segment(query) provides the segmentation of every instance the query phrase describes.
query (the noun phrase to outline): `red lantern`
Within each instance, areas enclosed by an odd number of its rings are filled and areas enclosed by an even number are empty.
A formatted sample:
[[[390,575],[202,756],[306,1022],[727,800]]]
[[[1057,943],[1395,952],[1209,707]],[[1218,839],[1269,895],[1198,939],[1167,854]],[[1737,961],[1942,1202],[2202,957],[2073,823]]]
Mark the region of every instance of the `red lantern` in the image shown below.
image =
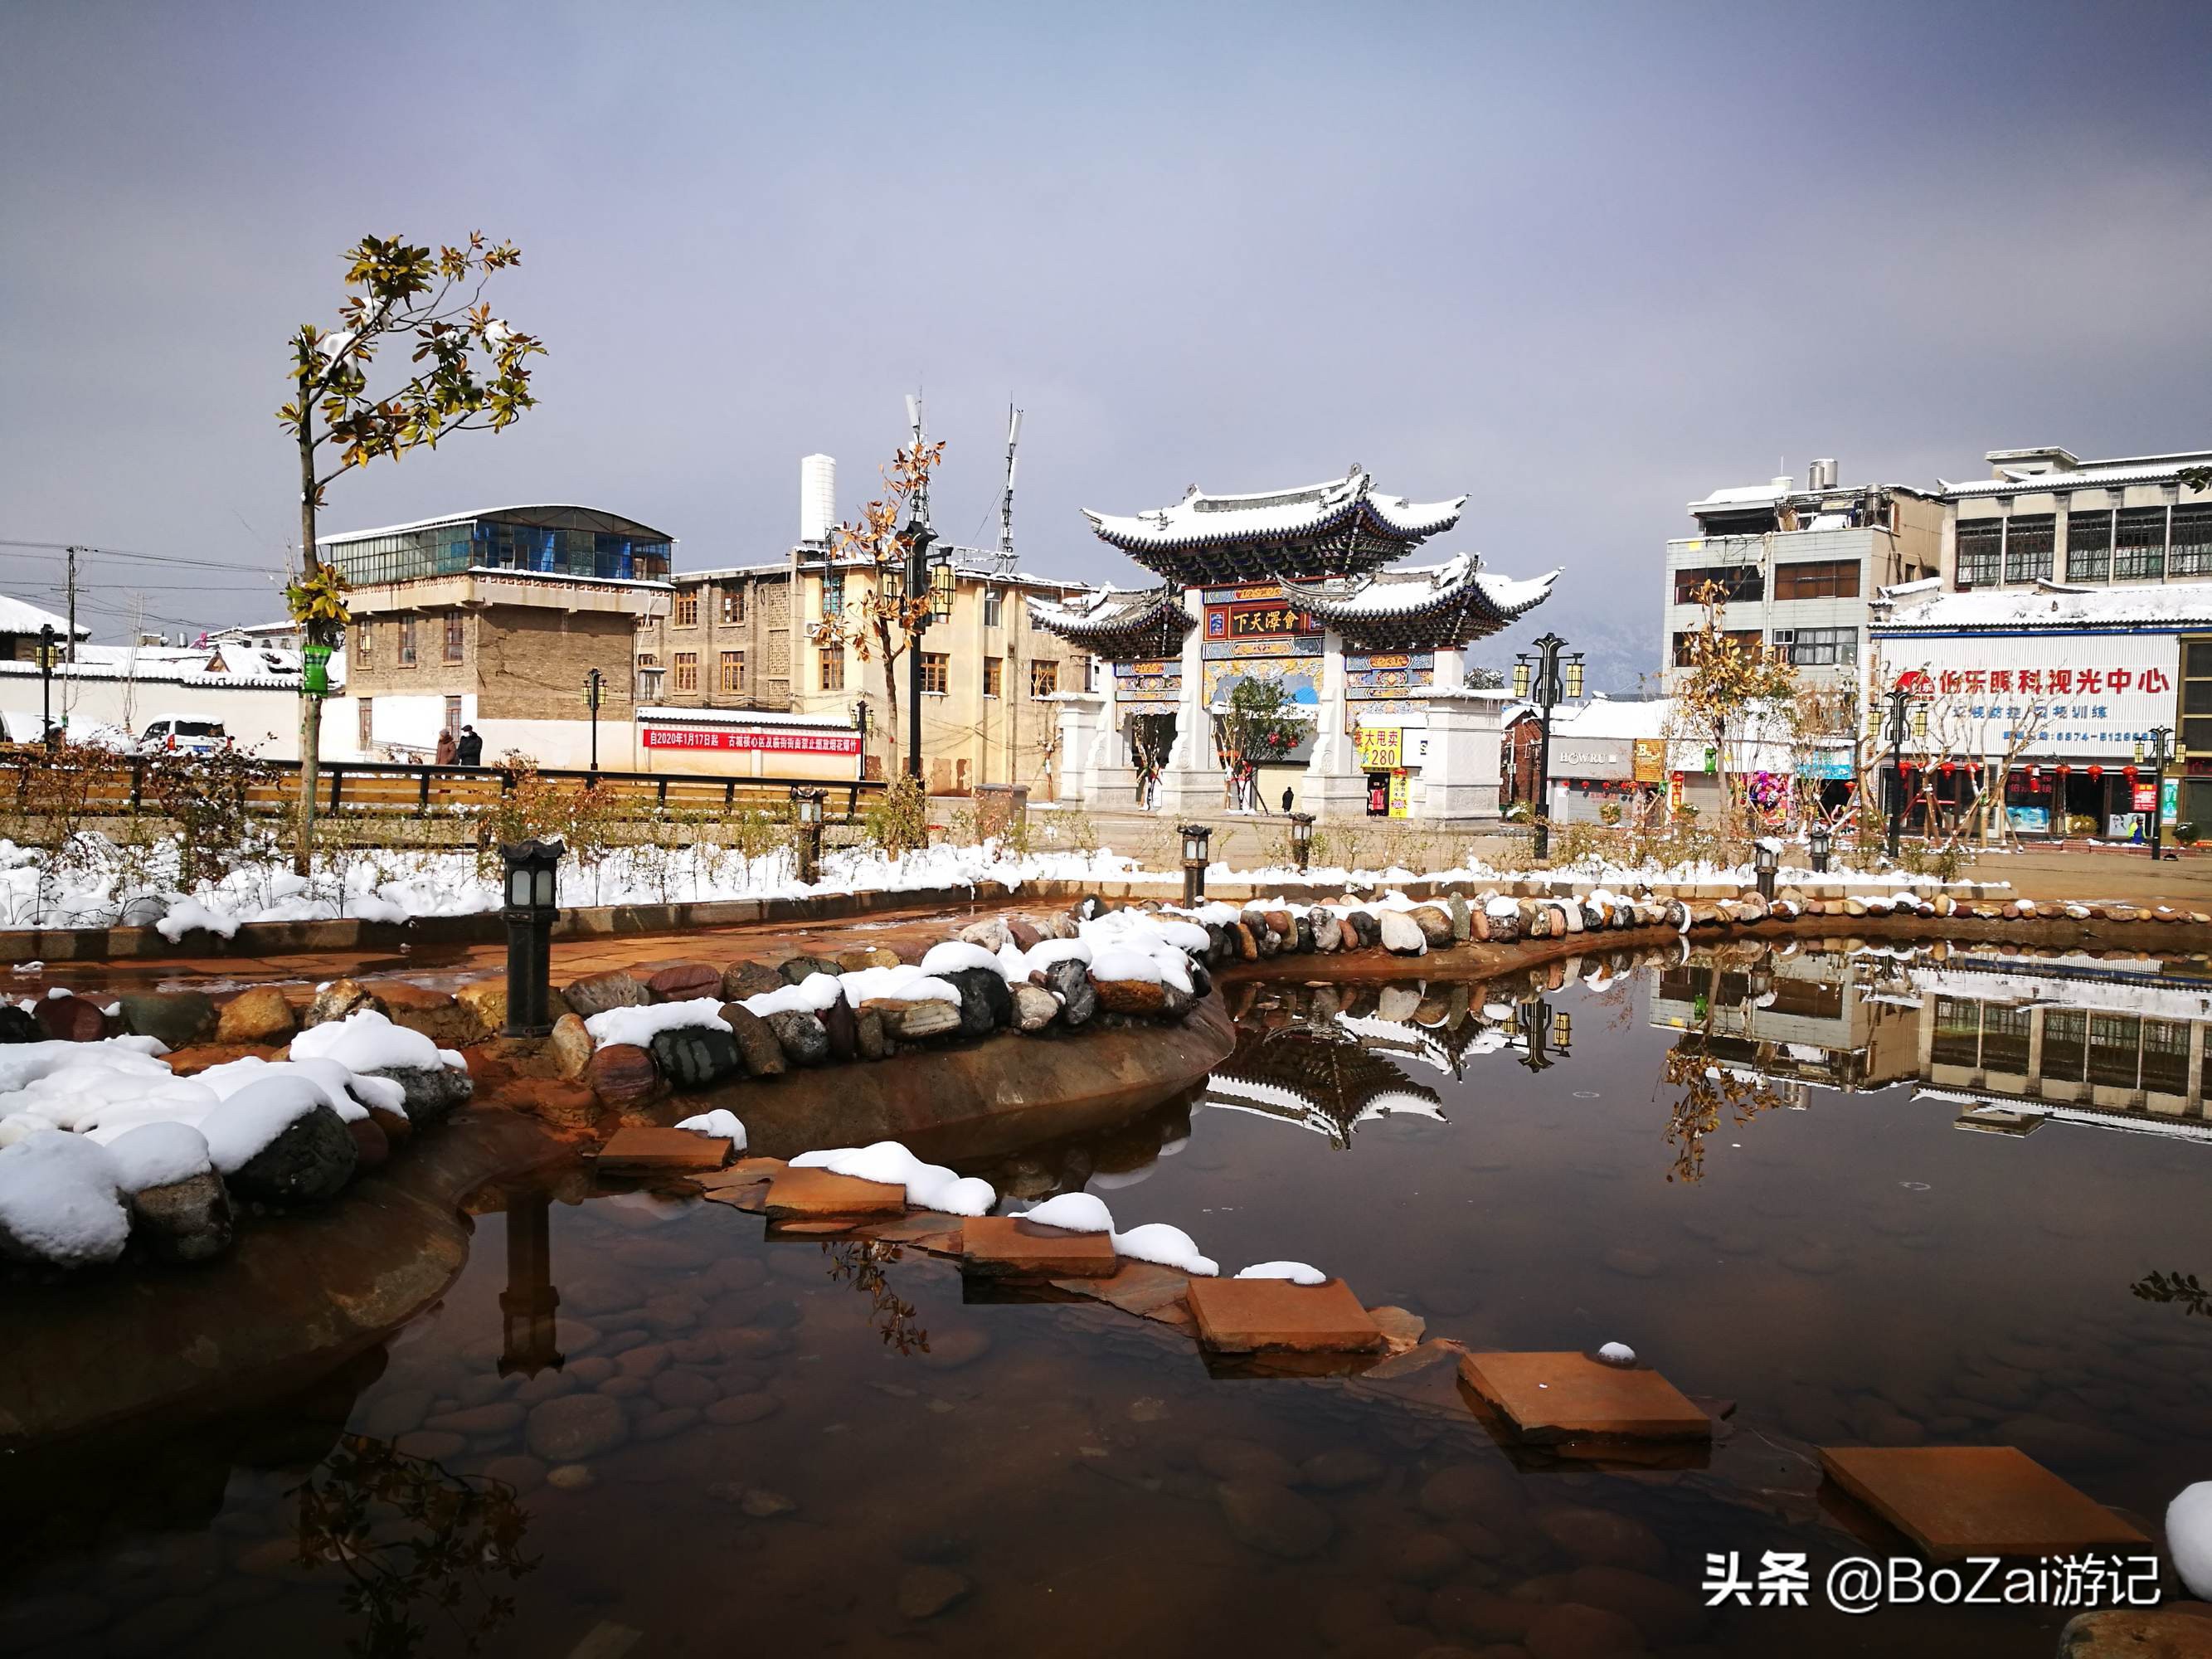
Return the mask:
[[[2132,763],[2123,768],[2124,776],[2131,781],[2136,778],[2137,769]]]
[[[2064,778],[2069,775],[2071,769],[2068,764],[2061,763],[2055,769],[2058,777]]]
[[[1948,776],[1953,774],[1955,769],[1954,764],[1951,760],[1947,760],[1941,763],[1940,769],[1942,775]]]
[[[2089,776],[2093,779],[2101,779],[2103,773],[2103,769],[2100,764],[2093,764],[2087,769]]]

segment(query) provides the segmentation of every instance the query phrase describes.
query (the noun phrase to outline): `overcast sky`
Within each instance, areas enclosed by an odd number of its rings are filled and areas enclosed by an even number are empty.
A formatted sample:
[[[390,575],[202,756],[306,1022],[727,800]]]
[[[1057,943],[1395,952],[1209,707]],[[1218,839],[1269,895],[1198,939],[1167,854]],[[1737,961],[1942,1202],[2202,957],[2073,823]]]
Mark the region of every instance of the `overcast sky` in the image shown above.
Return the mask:
[[[0,539],[88,543],[276,572],[295,533],[293,456],[274,422],[291,328],[335,315],[342,248],[367,231],[438,242],[479,228],[525,250],[495,307],[547,342],[536,409],[504,435],[465,439],[331,486],[328,530],[518,501],[580,501],[672,532],[686,568],[777,556],[796,532],[798,458],[832,453],[848,514],[902,432],[902,394],[919,382],[947,453],[939,527],[965,541],[992,532],[1007,401],[1026,408],[1016,535],[1030,568],[1134,586],[1143,574],[1090,536],[1079,507],[1131,512],[1206,489],[1270,489],[1368,467],[1388,492],[1472,497],[1436,555],[1475,550],[1502,572],[1569,571],[1538,623],[1656,660],[1662,546],[1705,491],[1835,455],[1845,483],[1978,476],[1986,449],[2056,441],[2087,456],[2212,445],[2212,7],[2196,5],[1048,6],[236,5],[0,1]],[[113,639],[136,586],[153,625],[268,619],[279,605],[260,575],[104,562],[89,615]],[[0,586],[49,602],[58,567],[41,554],[0,550]]]

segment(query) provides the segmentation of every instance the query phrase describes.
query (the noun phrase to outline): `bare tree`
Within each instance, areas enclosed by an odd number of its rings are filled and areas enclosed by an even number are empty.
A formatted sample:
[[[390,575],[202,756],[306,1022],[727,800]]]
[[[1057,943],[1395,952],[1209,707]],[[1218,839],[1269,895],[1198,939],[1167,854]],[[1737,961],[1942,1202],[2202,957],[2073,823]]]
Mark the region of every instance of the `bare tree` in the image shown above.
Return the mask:
[[[326,486],[342,474],[381,457],[394,459],[464,430],[502,430],[533,404],[527,358],[544,352],[543,343],[495,317],[481,295],[492,273],[520,263],[520,253],[510,242],[489,245],[482,233],[471,233],[465,246],[416,247],[399,238],[366,237],[345,252],[348,296],[339,307],[340,328],[331,332],[305,324],[292,335],[294,397],[276,411],[280,426],[296,439],[300,467],[301,574],[286,594],[307,648],[332,647],[349,620],[343,574],[319,562],[316,522]],[[319,757],[320,694],[310,691],[303,647],[299,799],[295,851],[295,870],[307,874],[311,858]],[[380,348],[404,336],[413,337],[412,374],[401,383],[373,395],[368,376]]]
[[[1711,745],[1721,795],[1717,832],[1724,848],[1743,825],[1736,781],[1746,769],[1754,739],[1770,736],[1801,690],[1795,665],[1754,639],[1738,639],[1727,632],[1725,594],[1718,583],[1704,583],[1692,597],[1705,614],[1687,638],[1687,671],[1677,683],[1669,736]]]

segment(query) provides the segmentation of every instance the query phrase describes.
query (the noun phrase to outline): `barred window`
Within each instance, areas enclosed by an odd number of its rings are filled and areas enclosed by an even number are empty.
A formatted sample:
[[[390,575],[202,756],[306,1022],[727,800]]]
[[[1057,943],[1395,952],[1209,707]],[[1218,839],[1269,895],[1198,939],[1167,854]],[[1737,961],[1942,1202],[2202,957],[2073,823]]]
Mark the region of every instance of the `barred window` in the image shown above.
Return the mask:
[[[2088,1080],[2092,1085],[2130,1090],[2137,1087],[2142,1024],[2137,1017],[2094,1013],[2090,1014]]]
[[[845,685],[846,657],[842,647],[821,647],[818,653],[818,689],[824,692],[842,691]]]
[[[921,658],[921,689],[925,694],[946,695],[949,686],[949,656],[945,653],[922,653]]]
[[[1978,1042],[1981,1005],[1974,1000],[1939,996],[1936,1004],[1936,1022],[1931,1047],[1931,1060],[1934,1064],[1972,1068],[1978,1067]]]
[[[353,633],[354,654],[359,666],[368,667],[373,660],[374,627],[369,622],[363,620],[355,623]]]
[[[365,755],[373,744],[374,721],[373,717],[373,699],[362,696],[358,702],[358,720],[357,748]]]
[[[398,659],[400,667],[411,667],[416,665],[416,620],[410,617],[400,619],[398,626]]]
[[[698,689],[698,654],[695,652],[678,652],[673,654],[674,688],[677,693],[696,693]]]
[[[1985,1070],[2024,1074],[2027,1072],[2031,1010],[2025,1006],[2008,1006],[1991,1004],[1984,1008],[1981,1066]]]
[[[842,570],[828,572],[823,578],[823,614],[825,618],[842,617],[844,611],[845,574]]]
[[[2186,754],[2212,756],[2212,640],[2192,640],[2184,644],[2180,748]]]
[[[744,657],[743,652],[726,651],[720,653],[718,666],[718,690],[726,694],[741,694],[744,689]]]
[[[2047,1010],[2044,1016],[2043,1074],[2046,1079],[2079,1083],[2085,1074],[2087,1054],[2087,1014],[2081,1011]]]
[[[2175,506],[2172,514],[2167,571],[2169,575],[2198,575],[2212,574],[2212,503]]]
[[[719,588],[720,620],[723,624],[742,623],[745,618],[745,589],[741,586],[726,586]]]
[[[1777,648],[1786,651],[1790,662],[1799,666],[1822,666],[1849,665],[1856,659],[1857,630],[1854,628],[1777,629],[1776,639]]]
[[[2004,544],[2004,579],[2007,583],[2025,582],[2050,578],[2053,572],[2056,515],[2014,516],[2006,523]]]
[[[1787,562],[1776,567],[1775,599],[1779,600],[1857,597],[1861,592],[1861,570],[1858,560]]]
[[[465,659],[465,620],[461,611],[448,611],[444,617],[443,644],[443,660],[447,663],[462,663]]]
[[[1042,660],[1030,663],[1030,697],[1040,699],[1056,694],[1059,690],[1059,662],[1051,660]]]
[[[2067,544],[2066,580],[2077,583],[2108,581],[2112,545],[2112,512],[2106,507],[2076,508],[2069,510]]]
[[[672,617],[673,625],[679,627],[696,627],[698,623],[698,594],[695,589],[678,593],[673,599]]]
[[[2172,1094],[2186,1094],[2191,1029],[2185,1022],[2145,1019],[2142,1028],[2142,1088]]]
[[[1001,657],[991,656],[984,659],[983,695],[988,698],[997,698],[1002,696],[1004,660]]]
[[[1998,584],[2001,575],[2002,520],[1996,519],[1961,521],[1957,525],[1955,585],[1961,589]]]
[[[2112,576],[2115,580],[2155,579],[2164,575],[2166,508],[2159,507],[2122,509],[2116,515],[2112,561]]]

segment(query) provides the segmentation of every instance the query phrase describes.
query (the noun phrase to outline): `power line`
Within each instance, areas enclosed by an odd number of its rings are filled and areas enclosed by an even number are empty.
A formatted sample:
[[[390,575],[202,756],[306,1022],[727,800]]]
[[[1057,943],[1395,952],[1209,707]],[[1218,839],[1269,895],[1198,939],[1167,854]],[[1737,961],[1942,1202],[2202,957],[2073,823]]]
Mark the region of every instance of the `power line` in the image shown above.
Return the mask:
[[[193,559],[181,556],[157,554],[100,546],[91,544],[65,544],[0,538],[0,548],[40,550],[66,556],[72,548],[84,555],[171,565],[184,568],[234,572],[251,572],[258,568],[234,563]]]

